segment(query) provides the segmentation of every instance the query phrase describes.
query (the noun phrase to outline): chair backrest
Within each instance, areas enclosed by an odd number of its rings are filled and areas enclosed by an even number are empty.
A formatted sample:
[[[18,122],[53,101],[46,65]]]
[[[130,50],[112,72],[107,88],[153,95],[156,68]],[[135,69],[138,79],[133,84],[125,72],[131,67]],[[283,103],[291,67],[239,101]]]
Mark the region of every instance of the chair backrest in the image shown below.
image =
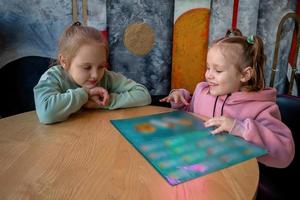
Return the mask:
[[[296,43],[295,55],[291,62],[291,66],[292,68],[289,85],[288,90],[288,94],[292,94],[293,84],[295,79],[297,68],[297,63],[298,53],[300,45],[300,17],[294,12],[287,12],[282,18],[280,22],[277,30],[274,54],[272,66],[271,77],[269,87],[273,87],[274,82],[277,69],[278,58],[280,41],[284,26],[285,22],[290,19],[293,19],[295,23],[295,27],[294,32],[296,36],[295,45]]]
[[[293,135],[294,142],[296,147],[296,151],[294,160],[290,166],[289,165],[288,169],[294,171],[292,172],[296,172],[296,168],[300,169],[299,164],[299,159],[300,153],[298,148],[297,148],[300,143],[300,97],[297,97],[289,95],[278,95],[277,98],[277,103],[279,107],[282,119],[282,120],[290,129]]]
[[[43,57],[32,56],[28,56],[16,60],[9,63],[0,69],[0,85],[1,89],[0,108],[0,116],[5,117],[17,114],[35,109],[33,93],[33,88],[39,80],[41,75],[49,68],[52,59]]]
[[[257,200],[272,199],[289,199],[289,197],[295,198],[293,197],[298,194],[298,187],[292,180],[299,180],[299,162],[300,158],[298,145],[300,144],[299,138],[300,130],[300,125],[299,127],[300,119],[300,98],[288,95],[277,95],[277,103],[279,107],[282,119],[282,120],[290,129],[293,135],[296,151],[294,159],[290,165],[286,168],[280,169],[269,167],[264,166],[263,164],[259,164],[260,170],[260,181],[258,190],[257,195]]]

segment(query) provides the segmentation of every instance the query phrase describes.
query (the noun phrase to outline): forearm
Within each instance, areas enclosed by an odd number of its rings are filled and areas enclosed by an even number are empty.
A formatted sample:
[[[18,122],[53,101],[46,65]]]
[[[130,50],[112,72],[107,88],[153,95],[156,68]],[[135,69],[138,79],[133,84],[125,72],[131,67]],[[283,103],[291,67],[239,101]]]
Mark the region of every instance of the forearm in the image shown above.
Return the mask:
[[[36,111],[39,118],[40,122],[46,124],[58,122],[66,120],[71,114],[77,112],[88,99],[87,93],[81,88],[67,90],[65,93],[42,92],[35,91],[35,95]]]
[[[249,119],[242,121],[236,120],[234,124],[232,131],[231,129],[231,134],[236,135],[243,138],[247,141],[255,144],[263,148],[267,149],[268,153],[266,156],[259,157],[258,160],[266,165],[273,167],[282,168],[287,167],[293,159],[295,151],[293,141],[290,130],[279,121],[273,121],[272,127],[266,125],[261,122]]]
[[[151,97],[147,90],[139,85],[132,90],[119,93],[110,93],[110,102],[106,109],[113,109],[131,107],[142,106],[147,105],[151,103]]]

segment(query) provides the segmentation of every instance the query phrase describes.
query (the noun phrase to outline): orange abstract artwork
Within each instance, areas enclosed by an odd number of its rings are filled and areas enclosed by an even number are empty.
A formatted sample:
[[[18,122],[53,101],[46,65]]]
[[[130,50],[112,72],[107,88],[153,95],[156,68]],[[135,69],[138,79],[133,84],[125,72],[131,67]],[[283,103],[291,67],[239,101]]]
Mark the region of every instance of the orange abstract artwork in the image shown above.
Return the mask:
[[[174,24],[173,43],[172,76],[172,88],[184,88],[188,90],[192,93],[194,90],[197,83],[205,79],[206,63],[206,57],[208,46],[208,39],[210,10],[207,8],[195,8],[190,10],[189,10],[178,17]]]

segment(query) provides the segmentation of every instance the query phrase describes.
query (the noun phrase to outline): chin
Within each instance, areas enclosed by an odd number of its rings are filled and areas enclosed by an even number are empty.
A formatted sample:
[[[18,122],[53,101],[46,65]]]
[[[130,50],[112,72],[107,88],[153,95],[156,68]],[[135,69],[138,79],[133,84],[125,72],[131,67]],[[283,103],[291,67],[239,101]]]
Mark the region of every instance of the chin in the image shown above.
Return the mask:
[[[213,96],[218,96],[218,95],[211,91],[209,91],[209,94]]]
[[[213,90],[209,90],[209,93],[213,96],[221,96],[226,94],[223,92],[215,91]]]
[[[84,85],[82,86],[88,89],[90,89],[96,86],[94,85]]]
[[[218,93],[215,91],[210,89],[209,92],[212,96],[218,96]]]

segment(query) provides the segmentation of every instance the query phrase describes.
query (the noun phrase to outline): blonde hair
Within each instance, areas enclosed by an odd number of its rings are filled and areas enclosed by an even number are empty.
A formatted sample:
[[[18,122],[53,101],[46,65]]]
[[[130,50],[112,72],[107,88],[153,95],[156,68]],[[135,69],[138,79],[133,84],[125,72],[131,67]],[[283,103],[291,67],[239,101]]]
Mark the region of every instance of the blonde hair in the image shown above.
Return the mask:
[[[76,22],[71,25],[72,26],[67,27],[61,36],[59,41],[58,48],[57,63],[60,64],[60,56],[63,55],[69,62],[70,63],[72,61],[80,47],[85,44],[94,43],[98,43],[102,45],[103,45],[106,50],[106,57],[108,57],[108,44],[107,40],[101,32],[95,28],[87,26],[83,26],[80,22]]]
[[[263,74],[266,58],[264,52],[264,47],[262,39],[258,36],[253,36],[247,37],[243,36],[239,29],[231,29],[226,32],[225,36],[213,42],[211,47],[218,45],[222,49],[222,53],[230,57],[230,54],[234,54],[238,59],[236,59],[236,63],[234,63],[238,70],[241,72],[248,66],[252,67],[253,71],[251,79],[241,87],[246,91],[257,91],[261,90],[265,87],[264,72]]]

